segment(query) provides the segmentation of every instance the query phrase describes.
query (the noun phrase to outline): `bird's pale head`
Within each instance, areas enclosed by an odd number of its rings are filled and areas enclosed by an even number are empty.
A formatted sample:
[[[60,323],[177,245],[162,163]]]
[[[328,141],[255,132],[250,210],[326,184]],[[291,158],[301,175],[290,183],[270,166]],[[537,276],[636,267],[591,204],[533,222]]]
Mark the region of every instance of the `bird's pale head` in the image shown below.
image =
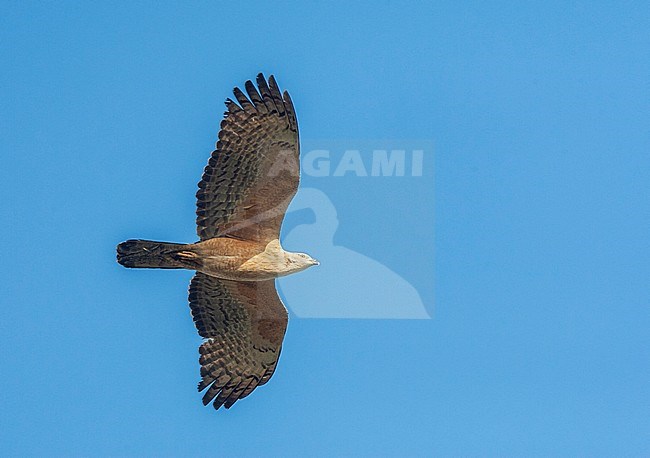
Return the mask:
[[[305,253],[299,253],[285,252],[286,256],[287,268],[290,273],[298,272],[306,269],[312,266],[319,265],[319,262],[307,254]]]

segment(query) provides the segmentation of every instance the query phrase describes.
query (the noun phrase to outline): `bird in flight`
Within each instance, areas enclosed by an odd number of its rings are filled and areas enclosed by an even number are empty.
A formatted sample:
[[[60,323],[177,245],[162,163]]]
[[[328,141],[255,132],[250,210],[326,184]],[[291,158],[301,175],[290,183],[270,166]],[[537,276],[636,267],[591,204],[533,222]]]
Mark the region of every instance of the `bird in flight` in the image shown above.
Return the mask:
[[[288,92],[281,92],[273,76],[267,80],[259,73],[256,87],[250,80],[245,83],[246,94],[238,88],[234,88],[235,101],[226,99],[227,109],[221,122],[218,140],[198,185],[196,219],[199,242],[184,244],[139,240],[129,240],[117,245],[117,261],[127,268],[189,269],[196,271],[189,287],[189,300],[192,317],[203,342],[200,347],[201,380],[197,389],[204,391],[203,400],[204,406],[211,402],[216,410],[223,406],[227,409],[270,379],[276,368],[288,320],[288,314],[276,291],[275,278],[301,271],[319,263],[307,254],[284,251],[279,241],[280,229],[286,210],[299,185],[299,137],[295,110]]]

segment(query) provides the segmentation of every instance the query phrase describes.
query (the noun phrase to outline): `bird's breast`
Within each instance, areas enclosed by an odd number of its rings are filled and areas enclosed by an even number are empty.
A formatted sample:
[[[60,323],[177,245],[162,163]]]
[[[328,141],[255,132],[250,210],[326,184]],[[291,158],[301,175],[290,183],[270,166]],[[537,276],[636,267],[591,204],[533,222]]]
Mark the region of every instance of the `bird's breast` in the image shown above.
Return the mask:
[[[284,253],[277,240],[268,243],[263,251],[254,254],[246,253],[234,254],[225,256],[213,251],[208,255],[204,256],[201,271],[207,274],[220,278],[243,281],[258,281],[276,278],[287,273],[287,262]]]

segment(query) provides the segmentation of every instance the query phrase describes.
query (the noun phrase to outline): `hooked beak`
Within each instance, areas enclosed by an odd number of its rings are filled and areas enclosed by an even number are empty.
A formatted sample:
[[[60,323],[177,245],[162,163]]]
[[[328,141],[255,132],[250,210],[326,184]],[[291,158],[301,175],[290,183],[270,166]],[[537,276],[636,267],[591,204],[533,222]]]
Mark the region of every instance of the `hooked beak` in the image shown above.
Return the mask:
[[[312,258],[312,265],[316,265],[316,266],[320,265],[320,262],[319,261]]]

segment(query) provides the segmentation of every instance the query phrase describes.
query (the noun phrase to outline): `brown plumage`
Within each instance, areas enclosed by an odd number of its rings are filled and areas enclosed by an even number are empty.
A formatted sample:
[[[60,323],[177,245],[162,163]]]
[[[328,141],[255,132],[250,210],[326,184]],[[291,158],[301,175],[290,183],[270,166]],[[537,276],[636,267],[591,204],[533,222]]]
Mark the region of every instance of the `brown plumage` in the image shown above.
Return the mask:
[[[318,263],[306,254],[285,252],[279,242],[280,227],[286,210],[299,185],[299,142],[297,122],[293,104],[287,92],[281,93],[273,75],[267,81],[261,73],[257,78],[257,89],[250,80],[245,83],[246,95],[238,88],[233,89],[236,101],[228,99],[216,147],[204,171],[197,194],[197,233],[200,240],[192,244],[180,244],[142,240],[130,240],[117,245],[117,261],[125,267],[140,268],[190,269],[197,271],[190,284],[189,299],[192,315],[199,334],[205,339],[200,348],[201,380],[198,391],[206,390],[203,397],[204,404],[213,403],[214,408],[229,407],[269,380],[277,364],[287,324],[287,313],[275,289],[275,278],[303,270]]]

